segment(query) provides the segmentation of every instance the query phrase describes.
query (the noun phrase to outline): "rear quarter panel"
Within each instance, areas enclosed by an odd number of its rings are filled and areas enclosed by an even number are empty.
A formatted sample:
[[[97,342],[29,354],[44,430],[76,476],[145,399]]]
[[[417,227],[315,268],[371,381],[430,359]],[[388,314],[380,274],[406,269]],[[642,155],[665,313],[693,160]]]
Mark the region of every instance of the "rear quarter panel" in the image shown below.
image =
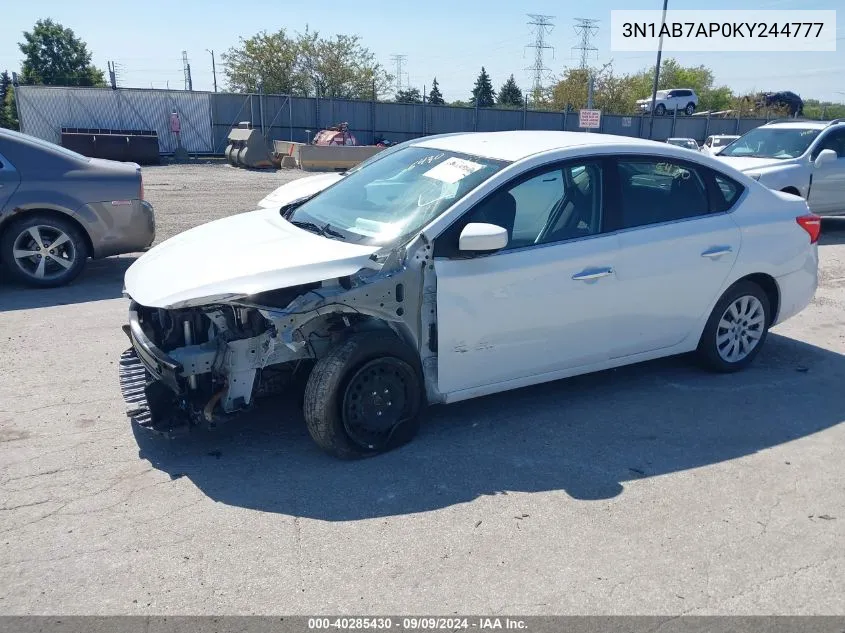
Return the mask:
[[[732,216],[742,232],[742,247],[728,285],[751,274],[762,273],[772,276],[778,284],[780,296],[780,308],[777,317],[777,323],[802,310],[812,298],[818,283],[818,247],[810,242],[809,234],[797,223],[796,218],[810,212],[805,200],[792,195],[770,190],[754,182],[745,201]]]

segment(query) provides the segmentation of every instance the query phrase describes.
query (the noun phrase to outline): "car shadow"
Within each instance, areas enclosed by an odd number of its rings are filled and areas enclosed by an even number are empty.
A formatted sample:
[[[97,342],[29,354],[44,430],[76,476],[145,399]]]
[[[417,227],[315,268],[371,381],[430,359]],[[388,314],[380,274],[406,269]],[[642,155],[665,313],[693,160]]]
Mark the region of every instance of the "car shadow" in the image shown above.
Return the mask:
[[[174,478],[187,477],[212,500],[234,506],[330,521],[354,520],[428,511],[470,501],[484,495],[561,490],[580,500],[606,499],[621,494],[627,481],[696,468],[748,455],[821,431],[845,419],[845,356],[774,334],[754,365],[741,374],[721,375],[704,372],[686,358],[678,357],[587,375],[431,409],[418,438],[401,449],[363,461],[341,461],[321,453],[308,435],[295,402],[279,400],[264,403],[257,411],[216,431],[198,431],[178,440],[168,440],[134,427],[140,457]]]
[[[125,255],[89,261],[80,276],[68,285],[55,288],[34,288],[14,283],[0,270],[0,312],[40,308],[51,306],[75,304],[117,298],[121,297],[125,272],[138,257]]]
[[[845,217],[826,217],[822,219],[822,230],[819,240],[819,244],[823,246],[828,245],[840,245],[845,244]]]

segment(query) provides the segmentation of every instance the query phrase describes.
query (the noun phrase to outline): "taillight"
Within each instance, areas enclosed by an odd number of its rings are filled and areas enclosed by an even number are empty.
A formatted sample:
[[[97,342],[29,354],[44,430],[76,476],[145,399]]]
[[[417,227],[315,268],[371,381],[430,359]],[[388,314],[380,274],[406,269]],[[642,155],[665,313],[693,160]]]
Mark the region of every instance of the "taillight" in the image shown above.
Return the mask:
[[[797,223],[810,235],[810,243],[815,244],[818,240],[821,230],[821,217],[811,213],[809,214],[803,215],[796,218]]]
[[[144,200],[144,190],[143,175],[139,173],[140,185],[140,200]]]

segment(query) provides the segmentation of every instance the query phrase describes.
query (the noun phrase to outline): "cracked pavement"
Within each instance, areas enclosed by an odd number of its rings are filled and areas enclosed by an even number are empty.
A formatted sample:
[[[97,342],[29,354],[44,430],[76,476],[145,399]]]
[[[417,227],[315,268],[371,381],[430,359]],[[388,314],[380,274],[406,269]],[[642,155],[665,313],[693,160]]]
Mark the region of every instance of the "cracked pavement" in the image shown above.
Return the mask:
[[[821,286],[812,307],[773,331],[761,356],[747,372],[729,376],[708,375],[684,358],[669,359],[432,409],[418,438],[404,449],[375,459],[346,464],[322,455],[310,440],[294,403],[274,400],[230,427],[171,442],[133,431],[125,417],[117,377],[119,355],[128,345],[122,330],[127,306],[119,291],[130,256],[95,262],[73,286],[47,291],[0,286],[0,614],[311,614],[315,613],[666,614],[845,614],[845,266],[845,221],[825,223],[821,252]],[[160,240],[209,219],[250,209],[256,200],[298,172],[247,172],[215,164],[145,168],[146,195],[156,208]]]

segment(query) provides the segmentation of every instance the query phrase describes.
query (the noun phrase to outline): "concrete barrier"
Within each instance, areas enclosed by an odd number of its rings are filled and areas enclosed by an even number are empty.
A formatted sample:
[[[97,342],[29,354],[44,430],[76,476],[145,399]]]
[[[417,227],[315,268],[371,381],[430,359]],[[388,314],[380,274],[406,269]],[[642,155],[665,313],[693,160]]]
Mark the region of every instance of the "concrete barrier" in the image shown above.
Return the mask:
[[[273,140],[273,160],[276,165],[286,168],[289,167],[298,167],[300,158],[300,150],[305,144],[289,141]]]
[[[373,146],[338,146],[300,145],[299,150],[299,164],[301,169],[311,171],[329,171],[349,169],[381,151],[385,147]]]
[[[226,158],[231,165],[239,167],[258,168],[271,167],[273,165],[263,137],[259,130],[239,127],[231,130],[228,136],[228,144],[225,151]]]

